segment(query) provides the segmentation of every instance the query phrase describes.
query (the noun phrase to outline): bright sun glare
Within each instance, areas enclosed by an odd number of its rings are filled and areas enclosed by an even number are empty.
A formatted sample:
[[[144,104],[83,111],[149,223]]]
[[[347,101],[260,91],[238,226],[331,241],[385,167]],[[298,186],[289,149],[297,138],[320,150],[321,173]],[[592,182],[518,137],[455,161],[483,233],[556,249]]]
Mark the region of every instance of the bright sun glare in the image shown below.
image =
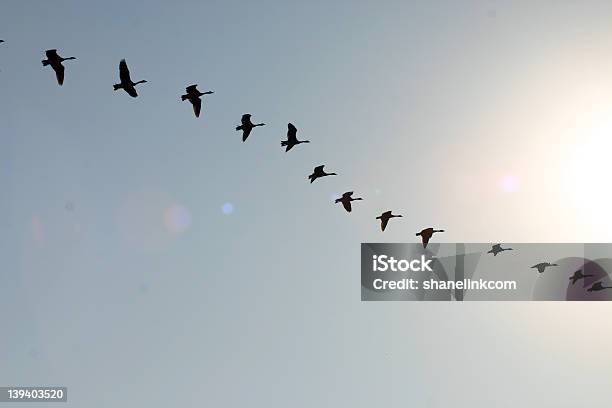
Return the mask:
[[[573,204],[578,216],[586,222],[590,223],[596,231],[612,231],[612,108],[603,115],[599,115],[581,126],[577,130],[574,135],[574,141],[568,152],[568,163],[564,167],[568,173],[564,177],[567,196]]]

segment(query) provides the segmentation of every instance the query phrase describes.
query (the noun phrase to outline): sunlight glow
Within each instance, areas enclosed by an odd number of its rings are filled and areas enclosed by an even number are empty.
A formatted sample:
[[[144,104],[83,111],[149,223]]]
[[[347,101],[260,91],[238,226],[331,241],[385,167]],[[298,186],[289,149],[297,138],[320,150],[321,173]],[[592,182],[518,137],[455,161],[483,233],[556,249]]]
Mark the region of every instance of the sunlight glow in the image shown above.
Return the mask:
[[[568,199],[573,205],[579,217],[596,228],[609,230],[612,225],[612,211],[610,205],[612,201],[612,189],[610,185],[612,173],[612,109],[604,114],[599,115],[585,124],[579,129],[570,150],[567,155],[566,172],[564,179]]]
[[[501,188],[503,192],[508,193],[513,193],[518,191],[519,187],[519,182],[517,177],[513,175],[507,175],[502,178],[501,183]]]

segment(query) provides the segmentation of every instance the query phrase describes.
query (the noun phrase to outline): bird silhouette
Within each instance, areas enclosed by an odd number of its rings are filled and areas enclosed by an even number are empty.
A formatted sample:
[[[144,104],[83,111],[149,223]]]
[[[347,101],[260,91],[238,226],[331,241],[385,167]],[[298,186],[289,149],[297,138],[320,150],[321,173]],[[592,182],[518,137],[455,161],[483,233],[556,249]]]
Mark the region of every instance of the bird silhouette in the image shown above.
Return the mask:
[[[537,269],[539,273],[543,273],[546,268],[549,267],[558,266],[557,264],[553,264],[548,262],[542,262],[544,263],[539,263],[531,267]]]
[[[490,250],[486,253],[491,253],[495,256],[500,253],[504,251],[510,251],[514,249],[510,248],[503,248],[502,249],[501,244],[496,244],[492,246],[491,250]]]
[[[58,55],[56,49],[45,50],[45,53],[47,58],[41,61],[43,66],[47,66],[50,65],[55,72],[57,81],[60,86],[64,84],[64,67],[62,62],[68,60],[74,60],[77,58],[73,57],[64,58]]]
[[[251,114],[243,114],[241,120],[241,125],[236,127],[236,131],[242,130],[243,134],[242,141],[245,142],[254,127],[263,126],[265,125],[265,123],[253,124],[251,121]]]
[[[0,43],[4,43],[5,41],[4,40],[0,40]]]
[[[608,286],[603,286],[602,282],[596,282],[588,289],[587,290],[588,292],[601,291],[607,289],[612,289],[612,287]]]
[[[429,241],[433,234],[439,232],[444,232],[444,230],[435,230],[435,229],[430,227],[430,228],[423,229],[423,230],[417,233],[416,232],[416,236],[421,236],[422,240],[423,247],[426,248]]]
[[[296,136],[297,134],[297,129],[292,123],[288,123],[288,125],[287,140],[281,141],[281,146],[286,146],[286,150],[284,151],[288,152],[293,146],[303,143],[310,143],[310,141],[308,140],[299,141]]]
[[[381,220],[381,230],[384,232],[388,223],[391,218],[402,217],[402,215],[394,215],[391,210],[384,212],[379,216],[375,218]]]
[[[322,165],[315,167],[312,174],[307,177],[310,179],[310,183],[313,183],[316,179],[327,176],[336,175],[338,174],[334,173],[327,173],[323,170],[324,166],[325,165]]]
[[[197,88],[197,84],[186,87],[186,94],[182,95],[181,98],[182,101],[189,100],[193,107],[194,113],[196,117],[199,117],[201,110],[201,96],[215,93],[212,91],[200,92]]]
[[[342,197],[335,200],[335,203],[342,203],[343,206],[347,212],[351,212],[352,211],[352,207],[351,203],[352,201],[363,200],[362,198],[352,198],[353,192],[351,191],[349,192],[345,192],[342,196]]]
[[[120,61],[119,67],[120,79],[121,83],[113,85],[113,90],[123,89],[131,96],[135,98],[138,96],[135,85],[142,83],[146,83],[146,80],[142,80],[135,82],[131,81],[130,74],[125,58]]]
[[[582,270],[577,270],[573,275],[573,276],[568,279],[572,281],[572,285],[574,285],[578,280],[588,278],[586,277],[591,277],[595,276],[591,274],[586,274],[586,275],[582,273]]]

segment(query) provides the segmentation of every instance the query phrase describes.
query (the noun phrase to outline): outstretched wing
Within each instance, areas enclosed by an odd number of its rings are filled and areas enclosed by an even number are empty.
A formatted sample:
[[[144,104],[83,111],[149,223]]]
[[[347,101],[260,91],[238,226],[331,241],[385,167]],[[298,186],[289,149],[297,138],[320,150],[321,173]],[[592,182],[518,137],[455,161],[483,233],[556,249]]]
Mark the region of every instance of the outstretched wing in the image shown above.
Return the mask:
[[[384,232],[389,220],[389,218],[385,217],[382,217],[381,220],[381,230]]]
[[[430,236],[426,235],[427,234],[423,234],[421,235],[422,239],[422,243],[424,248],[426,248],[430,239]]]
[[[314,172],[315,174],[321,172],[323,172],[324,165],[319,165],[321,166],[318,166],[314,168]]]
[[[243,134],[242,141],[245,142],[250,134],[252,129],[250,126],[247,126],[242,129],[243,130]]]
[[[186,93],[188,94],[197,93],[197,84],[193,84],[195,85],[191,85],[187,87],[186,88]]]
[[[539,268],[543,265],[540,263],[538,264],[536,264],[531,267],[532,268]]]
[[[293,142],[297,141],[297,137],[296,136],[297,132],[297,128],[291,123],[288,123],[288,129],[287,136],[289,141],[293,141]]]
[[[64,66],[60,63],[56,64],[52,64],[52,67],[55,72],[57,81],[60,86],[63,85],[64,79]]]
[[[131,97],[135,97],[134,98],[138,96],[137,92],[135,88],[136,87],[130,86],[126,86],[123,88]]]
[[[492,247],[492,251],[496,251],[494,252],[500,251],[502,250],[501,245],[502,244],[494,244]]]
[[[120,75],[120,79],[122,83],[131,83],[130,73],[125,59],[121,59],[119,67]],[[130,92],[130,95],[135,96],[131,94]]]
[[[343,206],[347,212],[351,212],[352,208],[351,201],[349,200],[343,200],[341,201],[343,205]]]
[[[244,114],[243,116],[242,114],[241,122],[243,126],[247,126],[251,124],[250,118],[250,114]],[[248,135],[247,136],[248,138]]]
[[[192,103],[195,116],[198,117],[199,117],[201,109],[201,99],[199,98],[191,98],[190,101]]]

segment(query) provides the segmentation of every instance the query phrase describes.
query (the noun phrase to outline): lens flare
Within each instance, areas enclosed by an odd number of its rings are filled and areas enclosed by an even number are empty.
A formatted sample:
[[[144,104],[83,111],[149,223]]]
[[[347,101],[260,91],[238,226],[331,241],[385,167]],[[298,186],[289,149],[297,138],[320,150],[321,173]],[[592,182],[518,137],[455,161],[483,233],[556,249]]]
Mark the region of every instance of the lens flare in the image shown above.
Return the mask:
[[[503,192],[508,193],[513,193],[518,191],[519,187],[519,182],[517,177],[512,175],[507,175],[502,178],[501,183],[501,188]]]
[[[233,213],[234,209],[233,203],[227,202],[223,204],[222,209],[223,214],[228,215]]]
[[[191,227],[192,219],[191,214],[188,209],[183,206],[178,204],[174,204],[165,210],[164,215],[164,223],[166,227],[171,233],[179,234],[184,232]]]

